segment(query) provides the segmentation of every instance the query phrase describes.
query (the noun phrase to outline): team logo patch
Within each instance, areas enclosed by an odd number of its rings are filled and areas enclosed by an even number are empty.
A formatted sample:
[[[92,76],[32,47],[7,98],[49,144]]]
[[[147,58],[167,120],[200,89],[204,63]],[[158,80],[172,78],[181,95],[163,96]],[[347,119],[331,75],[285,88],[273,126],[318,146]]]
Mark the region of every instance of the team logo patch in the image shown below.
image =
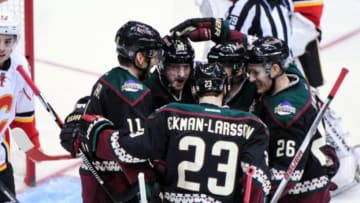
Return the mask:
[[[124,91],[133,92],[137,92],[141,90],[143,90],[143,85],[139,83],[138,83],[134,80],[129,80],[125,81],[124,85],[122,85],[121,90]]]
[[[284,101],[282,102],[275,107],[274,112],[275,114],[282,115],[280,116],[288,115],[296,113],[296,108],[292,106],[292,104],[288,101]]]

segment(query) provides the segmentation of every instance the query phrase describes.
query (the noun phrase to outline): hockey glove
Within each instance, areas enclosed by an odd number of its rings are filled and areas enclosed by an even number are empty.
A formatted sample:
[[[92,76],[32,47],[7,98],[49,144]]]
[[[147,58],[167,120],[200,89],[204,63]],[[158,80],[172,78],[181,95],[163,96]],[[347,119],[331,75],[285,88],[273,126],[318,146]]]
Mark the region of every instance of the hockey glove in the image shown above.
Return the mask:
[[[92,115],[86,114],[81,117],[80,125],[81,129],[80,137],[81,143],[81,148],[84,152],[91,153],[92,153],[96,151],[98,137],[103,130],[110,129],[114,129],[114,127],[113,123],[109,120],[101,116],[97,115]]]
[[[85,107],[90,97],[89,96],[85,96],[78,100],[73,111],[66,117],[65,121],[64,126],[61,130],[60,135],[61,144],[64,149],[71,153],[72,157],[76,157],[76,156],[79,152],[79,148],[80,142],[79,137],[80,125],[80,121],[81,117],[85,110]]]
[[[187,37],[191,40],[196,42],[197,41],[204,41],[211,40],[216,43],[220,43],[224,41],[227,37],[229,30],[229,25],[228,21],[224,20],[221,18],[192,18],[194,19],[189,19],[172,28],[170,31],[174,36],[179,37]]]
[[[328,145],[326,145],[322,147],[321,150],[326,156],[327,158],[325,168],[326,166],[327,173],[330,179],[331,178],[338,172],[340,166],[340,162],[335,150],[332,146]]]

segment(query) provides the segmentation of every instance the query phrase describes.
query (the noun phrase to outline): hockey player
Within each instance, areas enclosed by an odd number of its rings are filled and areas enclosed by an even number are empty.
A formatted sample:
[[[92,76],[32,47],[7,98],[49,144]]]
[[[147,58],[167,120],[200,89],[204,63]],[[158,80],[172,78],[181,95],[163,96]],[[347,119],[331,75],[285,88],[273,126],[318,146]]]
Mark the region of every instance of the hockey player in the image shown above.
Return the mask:
[[[276,190],[278,185],[284,176],[299,147],[302,143],[313,121],[317,114],[317,110],[314,105],[310,89],[302,75],[295,66],[287,61],[289,54],[288,47],[284,41],[271,37],[264,37],[257,40],[253,43],[253,47],[249,52],[249,60],[248,69],[250,80],[256,84],[257,92],[263,95],[258,103],[256,110],[257,115],[268,125],[270,132],[269,157],[269,164],[272,177],[272,193]],[[325,145],[325,138],[317,131],[308,149],[304,153],[297,167],[290,178],[289,182],[280,199],[279,202],[294,202],[298,203],[313,202],[326,203],[330,201],[330,176],[336,168],[336,158],[330,148]]]
[[[35,146],[36,147],[40,148],[39,134],[36,128],[34,115],[35,107],[33,93],[25,81],[16,68],[21,65],[30,75],[30,67],[25,57],[14,50],[20,36],[19,26],[15,16],[10,13],[1,13],[0,22],[0,144],[0,180],[9,190],[15,196],[15,188],[12,164],[9,161],[10,144],[9,141],[9,127],[13,128],[17,127],[22,128]],[[6,202],[11,200],[6,195],[0,192],[0,202]],[[30,182],[30,180],[25,181]]]
[[[117,55],[120,66],[113,68],[102,76],[99,79],[94,85],[87,105],[85,111],[86,114],[91,114],[100,115],[110,120],[116,128],[129,130],[141,134],[141,129],[139,125],[151,112],[152,106],[152,97],[149,88],[142,82],[146,77],[151,67],[158,64],[162,56],[161,45],[161,38],[158,32],[152,27],[146,24],[135,21],[129,21],[122,26],[117,32],[115,38]],[[100,157],[100,151],[92,151],[86,154],[94,167],[105,182],[104,185],[110,192],[113,197],[122,202],[126,202],[130,199],[133,202],[139,202],[136,196],[137,192],[137,173],[140,171],[144,172],[148,182],[151,182],[155,178],[152,169],[146,161],[131,165],[119,164],[114,160],[107,160]],[[88,168],[86,164],[83,164],[80,169],[80,174],[82,186],[82,197],[84,203],[112,202],[109,196],[102,188]],[[78,152],[77,138],[78,134],[74,135],[79,119],[80,119],[78,108],[65,119],[65,126],[62,130],[60,136],[63,147],[73,154]],[[102,146],[111,153],[118,154],[117,150]],[[82,149],[85,153],[89,150]]]
[[[228,77],[229,78],[230,90],[225,99],[225,104],[232,108],[249,111],[252,106],[254,100],[257,96],[256,91],[256,86],[248,80],[245,63],[247,54],[243,43],[238,42],[234,41],[227,41],[216,45],[211,48],[207,56],[209,62],[217,62],[221,63],[224,67]]]
[[[260,37],[271,36],[284,40],[290,47],[295,57],[298,57],[303,71],[308,81],[312,87],[320,87],[323,83],[323,76],[321,70],[321,66],[318,49],[317,38],[318,33],[316,29],[320,30],[319,27],[322,8],[322,0],[264,0],[255,1],[243,0],[236,0],[228,10],[226,19],[229,21],[231,29],[236,29],[243,33]],[[295,5],[295,9],[296,13],[294,13],[294,3]]]
[[[174,38],[166,35],[163,39],[163,47],[164,53],[163,66],[161,63],[152,74],[149,79],[145,80],[144,82],[151,90],[153,98],[153,102],[154,110],[168,103],[172,102],[195,103],[194,99],[191,92],[190,82],[190,78],[192,71],[194,62],[195,54],[194,50],[190,42],[187,38]]]
[[[96,151],[98,155],[106,159],[115,160],[119,162],[135,162],[148,159],[163,159],[167,166],[164,175],[163,181],[161,186],[165,202],[243,202],[244,195],[247,202],[257,203],[264,202],[264,197],[268,194],[270,187],[270,182],[268,178],[267,160],[268,134],[267,127],[254,114],[222,107],[224,97],[228,89],[226,72],[218,62],[197,66],[194,71],[195,90],[199,97],[199,104],[170,103],[164,106],[148,117],[148,121],[141,125],[144,130],[134,136],[134,132],[130,132],[130,136],[122,135],[129,133],[125,130],[116,128],[111,121],[98,116],[84,115],[82,119],[82,129],[85,135],[81,136],[82,144],[90,151]]]

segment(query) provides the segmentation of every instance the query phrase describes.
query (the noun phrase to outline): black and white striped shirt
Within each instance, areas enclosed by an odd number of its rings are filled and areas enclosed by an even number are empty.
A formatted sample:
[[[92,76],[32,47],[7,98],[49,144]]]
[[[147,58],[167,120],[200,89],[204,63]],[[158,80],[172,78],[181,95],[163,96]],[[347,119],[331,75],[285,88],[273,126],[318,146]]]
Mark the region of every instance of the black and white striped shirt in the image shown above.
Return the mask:
[[[288,43],[291,33],[290,20],[290,16],[293,11],[293,3],[289,0],[236,0],[233,4],[229,9],[226,15],[226,17],[230,24],[230,28],[233,29],[238,30],[246,34],[254,35],[259,37],[268,36],[272,36],[283,40]]]

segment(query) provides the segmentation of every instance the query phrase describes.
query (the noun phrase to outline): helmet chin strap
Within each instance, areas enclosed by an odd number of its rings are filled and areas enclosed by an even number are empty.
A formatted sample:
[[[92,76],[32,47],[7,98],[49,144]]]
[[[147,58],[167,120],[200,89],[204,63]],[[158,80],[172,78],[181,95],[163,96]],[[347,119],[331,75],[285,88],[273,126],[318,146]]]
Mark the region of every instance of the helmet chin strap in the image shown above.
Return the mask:
[[[136,64],[135,60],[133,60],[133,64],[135,68],[139,70],[142,73],[139,75],[139,79],[142,80],[146,79],[148,77],[150,69],[150,64],[151,58],[146,57],[147,66],[144,70],[144,68],[142,68]]]
[[[271,78],[271,86],[268,92],[269,96],[270,95],[274,92],[275,86],[275,82],[277,81],[275,81],[277,77],[273,78],[269,75],[271,74],[268,74],[269,78],[270,80]]]
[[[275,85],[276,79],[285,73],[283,70],[282,73],[277,75],[273,77],[271,77],[271,69],[269,69],[270,71],[268,73],[268,77],[271,79],[272,83],[270,88],[269,91],[270,94],[273,94],[275,87]]]

